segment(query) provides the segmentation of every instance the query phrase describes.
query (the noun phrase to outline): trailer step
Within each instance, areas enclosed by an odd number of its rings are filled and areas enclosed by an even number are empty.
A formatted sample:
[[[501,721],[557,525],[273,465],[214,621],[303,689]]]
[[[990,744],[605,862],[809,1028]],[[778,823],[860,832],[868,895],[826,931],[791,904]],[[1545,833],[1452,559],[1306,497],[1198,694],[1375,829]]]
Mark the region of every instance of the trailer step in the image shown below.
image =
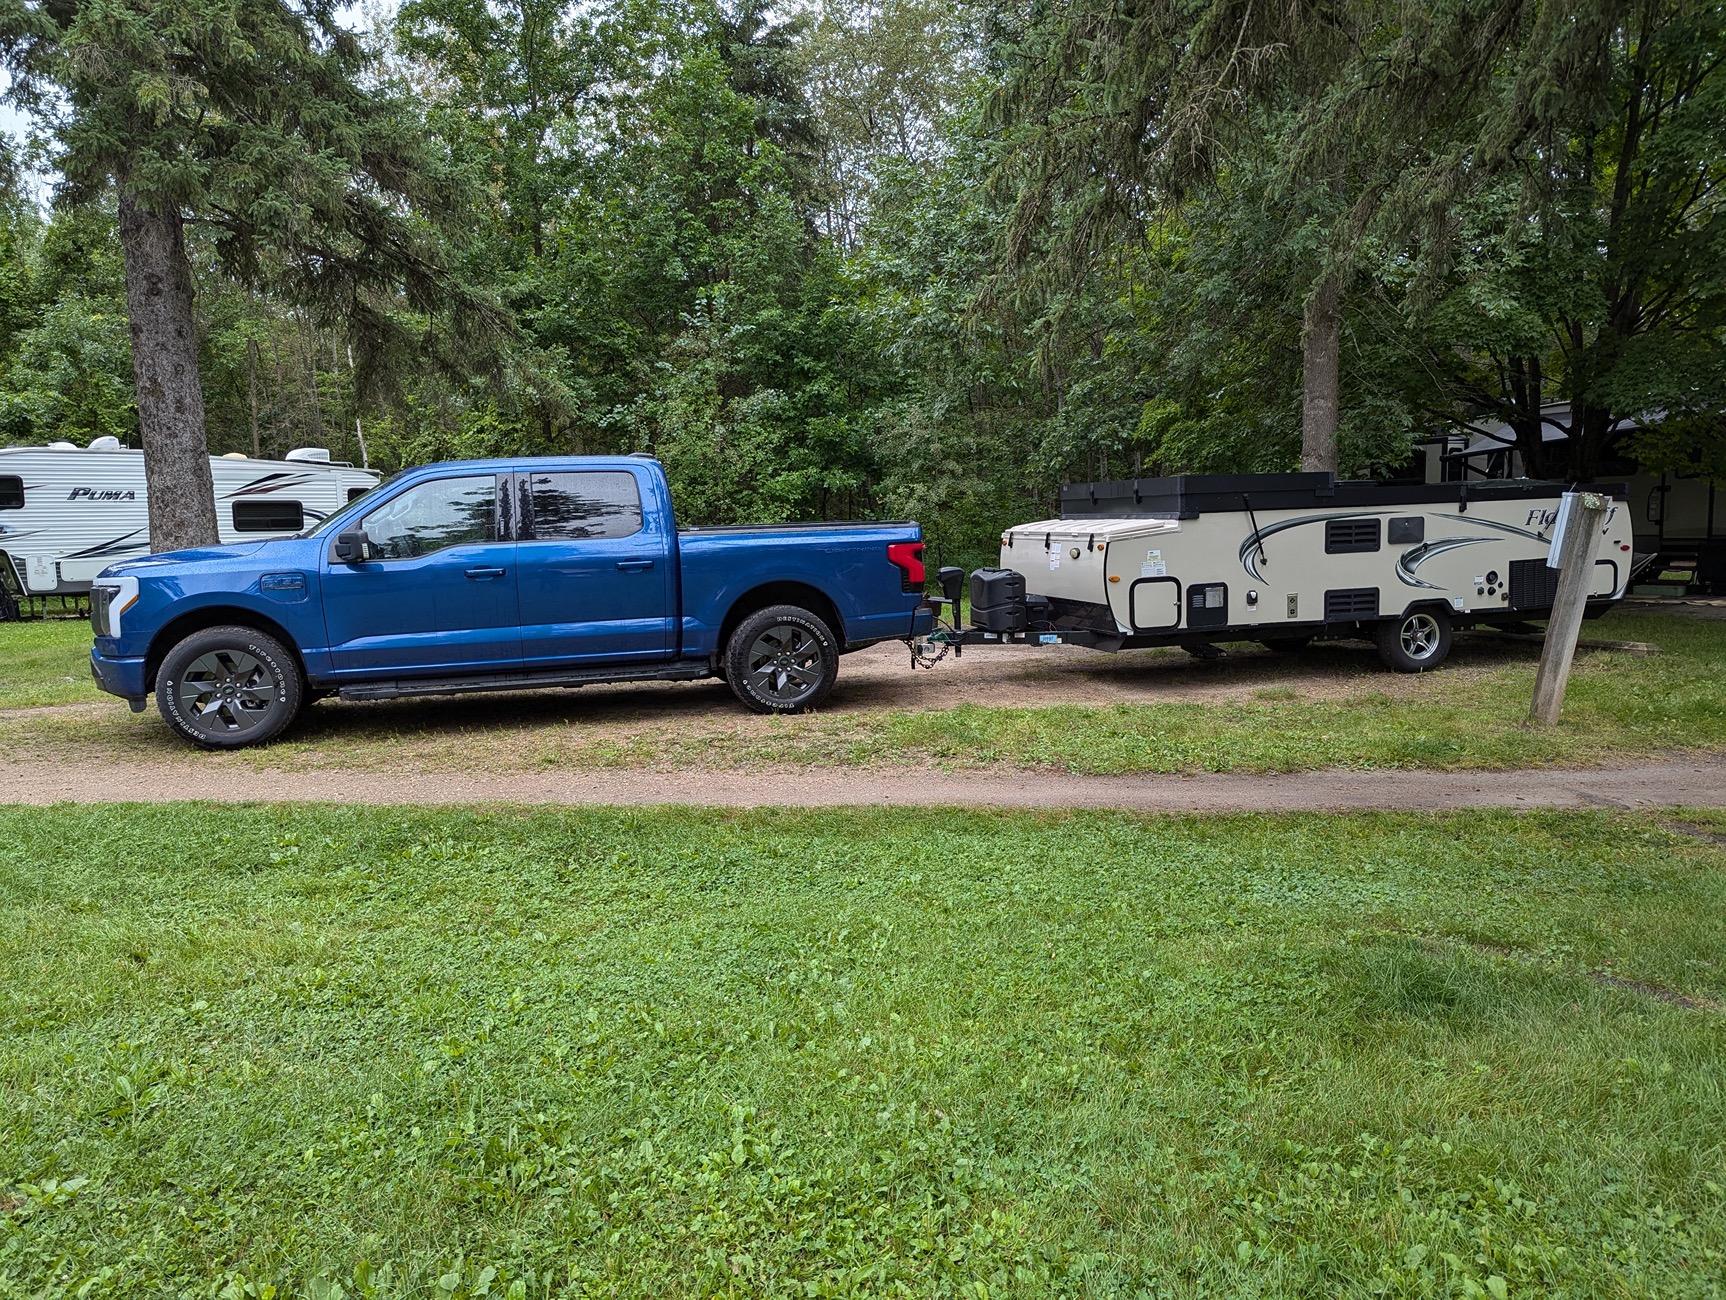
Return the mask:
[[[713,674],[705,663],[681,662],[649,667],[599,667],[591,669],[487,674],[447,678],[397,679],[340,686],[337,692],[341,699],[377,701],[407,697],[515,690],[573,688],[588,685],[643,681],[690,681],[709,677]]]

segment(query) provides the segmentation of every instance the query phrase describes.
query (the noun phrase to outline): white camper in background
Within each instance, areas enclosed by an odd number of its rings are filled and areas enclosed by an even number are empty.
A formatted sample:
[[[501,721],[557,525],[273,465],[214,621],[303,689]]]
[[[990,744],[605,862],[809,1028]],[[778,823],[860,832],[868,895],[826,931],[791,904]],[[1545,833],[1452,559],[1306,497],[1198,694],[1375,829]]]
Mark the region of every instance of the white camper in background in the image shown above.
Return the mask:
[[[12,610],[18,596],[82,596],[97,572],[117,560],[142,556],[150,551],[143,453],[122,449],[116,438],[98,438],[84,451],[69,443],[0,449],[0,618]],[[220,540],[225,543],[290,535],[311,526],[377,482],[379,475],[331,460],[325,448],[300,448],[278,461],[234,455],[211,458]]]

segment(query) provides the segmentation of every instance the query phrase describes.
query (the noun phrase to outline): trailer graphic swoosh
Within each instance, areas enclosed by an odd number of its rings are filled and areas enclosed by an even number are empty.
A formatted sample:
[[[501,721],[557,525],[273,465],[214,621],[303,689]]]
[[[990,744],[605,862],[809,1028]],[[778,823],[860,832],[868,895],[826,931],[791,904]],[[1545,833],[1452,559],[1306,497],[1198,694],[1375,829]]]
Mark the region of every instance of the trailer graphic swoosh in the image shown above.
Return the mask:
[[[1549,539],[1545,534],[1522,527],[1502,523],[1488,519],[1457,514],[1443,513],[1439,517],[1456,521],[1472,527],[1484,527],[1545,543]]]
[[[1453,537],[1440,539],[1411,548],[1399,557],[1395,567],[1396,575],[1405,585],[1436,590],[1441,589],[1440,585],[1418,578],[1414,571],[1426,561],[1437,556],[1474,544],[1499,540],[1491,537]]]
[[[125,553],[147,547],[147,540],[135,542],[130,540],[145,532],[145,529],[137,529],[106,542],[66,555],[65,559],[96,558]]]
[[[226,499],[270,493],[277,490],[300,485],[311,480],[311,474],[289,471],[277,471],[259,477],[224,495],[222,499]]]
[[[1257,581],[1267,581],[1257,566],[1257,560],[1249,557],[1261,550],[1263,539],[1292,528],[1335,520],[1381,518],[1392,512],[1378,511],[1345,511],[1299,517],[1256,529],[1241,543],[1237,557],[1246,573]]]

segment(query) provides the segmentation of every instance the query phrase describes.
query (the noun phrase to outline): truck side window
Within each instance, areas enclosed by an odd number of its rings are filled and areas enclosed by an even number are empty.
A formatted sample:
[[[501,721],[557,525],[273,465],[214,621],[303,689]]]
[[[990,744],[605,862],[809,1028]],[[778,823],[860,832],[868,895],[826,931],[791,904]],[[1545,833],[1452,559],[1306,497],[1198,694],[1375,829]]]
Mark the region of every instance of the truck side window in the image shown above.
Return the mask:
[[[24,505],[24,491],[22,479],[16,476],[0,476],[0,509],[22,509]]]
[[[496,541],[496,480],[490,475],[435,480],[417,485],[366,515],[361,525],[371,542],[372,558],[385,560],[413,558],[453,546]]]
[[[643,521],[641,500],[635,476],[627,471],[581,471],[531,474],[530,489],[535,539],[583,540],[628,537],[640,531]]]

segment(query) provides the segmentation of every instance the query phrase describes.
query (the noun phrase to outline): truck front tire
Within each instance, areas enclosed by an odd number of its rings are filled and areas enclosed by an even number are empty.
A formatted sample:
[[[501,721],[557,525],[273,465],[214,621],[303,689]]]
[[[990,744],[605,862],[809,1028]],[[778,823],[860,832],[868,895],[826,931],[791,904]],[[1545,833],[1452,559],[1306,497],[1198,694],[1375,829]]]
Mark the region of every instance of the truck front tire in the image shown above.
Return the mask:
[[[172,729],[191,744],[204,749],[235,749],[265,742],[277,736],[299,715],[306,691],[296,659],[279,641],[263,632],[245,626],[223,626],[196,631],[176,644],[163,659],[154,683],[159,712]]]
[[[830,691],[837,677],[839,649],[833,633],[824,621],[804,608],[780,604],[763,609],[743,619],[728,639],[723,662],[724,675],[737,698],[747,707],[759,713],[797,713],[817,706]]]

